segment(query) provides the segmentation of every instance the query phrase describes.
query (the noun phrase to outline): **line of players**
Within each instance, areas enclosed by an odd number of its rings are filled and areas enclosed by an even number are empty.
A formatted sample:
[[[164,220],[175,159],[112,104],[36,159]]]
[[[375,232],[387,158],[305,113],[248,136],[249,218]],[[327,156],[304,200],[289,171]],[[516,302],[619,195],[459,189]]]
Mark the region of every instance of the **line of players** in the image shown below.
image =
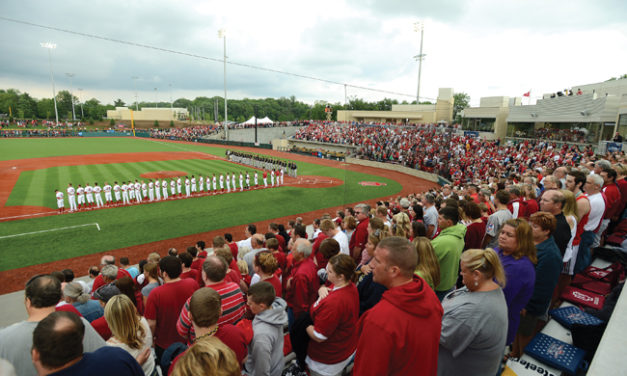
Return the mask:
[[[119,183],[115,181],[113,186],[106,182],[101,188],[96,181],[92,187],[88,182],[84,187],[79,184],[75,189],[70,182],[66,190],[70,211],[89,210],[106,206],[128,205],[134,203],[141,203],[145,200],[151,202],[183,197],[183,184],[185,197],[199,196],[205,192],[213,194],[235,191],[237,190],[235,173],[226,173],[226,179],[224,174],[208,176],[204,179],[201,174],[197,179],[193,174],[190,179],[189,176],[173,178],[169,181],[165,179],[148,180],[148,182],[138,180]],[[284,184],[284,169],[274,169],[269,172],[265,169],[262,176],[264,189],[268,187],[268,177],[270,177],[270,187],[277,187]],[[239,173],[239,191],[260,188],[258,171],[253,172],[254,184],[251,188],[251,176],[247,170],[245,174]],[[59,214],[65,212],[64,193],[55,189],[55,194]],[[104,191],[105,201],[103,202],[101,194]]]

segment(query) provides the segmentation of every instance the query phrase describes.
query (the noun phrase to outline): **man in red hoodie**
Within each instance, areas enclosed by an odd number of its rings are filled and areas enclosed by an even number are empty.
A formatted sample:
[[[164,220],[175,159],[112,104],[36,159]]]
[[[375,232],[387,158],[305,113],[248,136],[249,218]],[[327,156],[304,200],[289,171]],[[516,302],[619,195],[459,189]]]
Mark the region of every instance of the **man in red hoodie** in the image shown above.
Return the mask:
[[[381,301],[362,316],[358,324],[359,340],[356,352],[354,375],[436,375],[437,369],[438,349],[443,311],[438,299],[433,291],[422,278],[414,275],[414,271],[417,264],[417,255],[409,240],[399,237],[389,237],[380,242],[374,252],[372,264],[374,281],[383,285],[388,289],[383,295]]]

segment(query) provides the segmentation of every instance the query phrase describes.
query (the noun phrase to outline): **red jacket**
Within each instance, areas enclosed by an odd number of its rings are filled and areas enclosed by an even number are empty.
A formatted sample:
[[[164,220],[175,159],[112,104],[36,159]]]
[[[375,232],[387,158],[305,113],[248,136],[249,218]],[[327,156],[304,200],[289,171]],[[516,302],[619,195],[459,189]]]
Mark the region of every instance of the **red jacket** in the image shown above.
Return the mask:
[[[603,191],[607,199],[606,206],[606,210],[603,219],[610,219],[615,217],[620,209],[621,198],[621,194],[618,187],[615,183],[611,183],[604,186]]]
[[[354,376],[369,375],[396,375],[431,376],[436,375],[440,334],[443,310],[438,299],[433,291],[422,278],[415,276],[412,282],[388,289],[383,295],[379,303],[363,314],[358,324],[359,341],[358,342],[353,372]]]

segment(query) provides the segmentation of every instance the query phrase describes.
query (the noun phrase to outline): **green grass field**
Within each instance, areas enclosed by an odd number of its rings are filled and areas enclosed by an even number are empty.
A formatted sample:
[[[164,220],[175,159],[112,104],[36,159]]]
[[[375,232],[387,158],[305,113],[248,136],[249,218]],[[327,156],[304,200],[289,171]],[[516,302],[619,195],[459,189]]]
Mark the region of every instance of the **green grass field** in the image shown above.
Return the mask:
[[[282,187],[275,189],[238,192],[231,194],[195,198],[29,219],[0,223],[0,271],[68,258],[208,231],[341,205],[394,194],[401,190],[401,185],[392,180],[352,171],[299,162],[299,175],[317,175],[333,177],[344,181],[343,185],[327,188]],[[65,189],[69,181],[75,184],[97,181],[102,185],[106,181],[136,179],[141,173],[162,170],[180,170],[193,174],[243,170],[242,167],[224,161],[192,159],[154,162],[123,163],[57,167],[23,172],[9,198],[7,205],[34,205],[55,208],[54,189]],[[159,151],[197,151],[223,157],[225,149],[202,145],[191,145],[162,142],[145,139],[129,139],[90,138],[86,139],[0,139],[0,160],[67,155]],[[82,225],[98,222],[101,230],[92,225],[57,231],[6,238],[1,237],[18,234]],[[388,184],[380,187],[363,187],[357,183],[364,180],[376,181]]]

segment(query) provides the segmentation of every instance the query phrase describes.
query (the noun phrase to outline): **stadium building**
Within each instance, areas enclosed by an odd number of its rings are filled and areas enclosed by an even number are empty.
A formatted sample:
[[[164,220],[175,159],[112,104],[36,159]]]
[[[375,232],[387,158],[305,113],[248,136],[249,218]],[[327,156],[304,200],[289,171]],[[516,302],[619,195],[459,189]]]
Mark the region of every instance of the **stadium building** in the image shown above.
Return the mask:
[[[115,110],[107,110],[107,118],[115,120],[124,120],[131,121],[131,111],[134,120],[137,121],[145,120],[154,121],[154,120],[161,121],[174,121],[187,120],[189,116],[188,110],[184,108],[143,108],[138,111],[134,111],[126,107],[116,107]]]

